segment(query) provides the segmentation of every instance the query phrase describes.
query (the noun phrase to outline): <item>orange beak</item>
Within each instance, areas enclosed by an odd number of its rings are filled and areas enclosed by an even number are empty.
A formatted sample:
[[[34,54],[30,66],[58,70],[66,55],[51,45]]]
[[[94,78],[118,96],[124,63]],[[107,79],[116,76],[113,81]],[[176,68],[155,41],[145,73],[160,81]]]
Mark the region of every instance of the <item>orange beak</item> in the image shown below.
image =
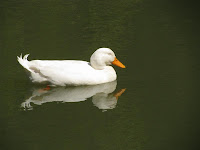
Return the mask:
[[[122,68],[126,68],[115,56],[115,59],[112,63],[112,64]]]

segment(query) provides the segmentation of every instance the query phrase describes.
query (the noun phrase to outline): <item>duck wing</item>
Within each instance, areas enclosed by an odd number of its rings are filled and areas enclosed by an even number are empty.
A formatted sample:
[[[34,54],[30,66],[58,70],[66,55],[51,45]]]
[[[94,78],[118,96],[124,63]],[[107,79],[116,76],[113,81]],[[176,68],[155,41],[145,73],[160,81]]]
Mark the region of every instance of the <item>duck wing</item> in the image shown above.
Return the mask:
[[[57,85],[76,84],[84,84],[81,82],[86,81],[87,81],[86,78],[89,78],[88,73],[92,73],[94,69],[90,66],[88,62],[84,61],[66,60],[60,60],[62,61],[54,60],[34,60],[29,62],[32,64],[29,67],[30,70],[40,75],[40,76],[45,78],[50,82]]]

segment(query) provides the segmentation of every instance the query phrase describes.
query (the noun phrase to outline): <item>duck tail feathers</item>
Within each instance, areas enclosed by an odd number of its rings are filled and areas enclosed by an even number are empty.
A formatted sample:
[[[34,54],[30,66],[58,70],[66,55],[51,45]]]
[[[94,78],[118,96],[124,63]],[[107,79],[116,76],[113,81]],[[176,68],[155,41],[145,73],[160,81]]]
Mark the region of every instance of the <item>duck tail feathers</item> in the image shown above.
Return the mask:
[[[22,54],[19,56],[17,56],[17,59],[20,64],[26,69],[31,72],[33,72],[33,71],[29,69],[29,61],[27,59],[29,55],[30,54],[26,54],[23,58],[22,55]]]

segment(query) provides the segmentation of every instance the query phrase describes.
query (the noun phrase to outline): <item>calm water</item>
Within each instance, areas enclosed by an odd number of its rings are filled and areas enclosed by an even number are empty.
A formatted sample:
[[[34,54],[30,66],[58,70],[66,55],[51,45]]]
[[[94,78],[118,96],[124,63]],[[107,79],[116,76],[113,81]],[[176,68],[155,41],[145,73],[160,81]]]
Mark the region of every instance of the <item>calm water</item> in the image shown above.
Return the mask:
[[[198,6],[192,3],[164,0],[125,0],[113,1],[103,0],[99,1],[95,0],[46,0],[42,1],[36,0],[8,0],[0,3],[0,61],[1,68],[0,79],[0,149],[4,150],[23,149],[35,150],[54,149],[62,149],[87,150],[91,149],[104,150],[141,150],[145,149],[152,150],[188,150],[197,148],[200,122],[199,117],[199,59],[199,19]],[[29,59],[66,59],[89,60],[92,53],[99,47],[110,47],[116,54],[119,60],[126,65],[126,69],[115,68],[119,77],[116,82],[95,86],[69,87],[58,87],[46,92],[39,92],[44,86],[32,84],[23,69],[16,60],[17,55],[30,53]],[[115,94],[122,89],[126,89],[117,101]]]

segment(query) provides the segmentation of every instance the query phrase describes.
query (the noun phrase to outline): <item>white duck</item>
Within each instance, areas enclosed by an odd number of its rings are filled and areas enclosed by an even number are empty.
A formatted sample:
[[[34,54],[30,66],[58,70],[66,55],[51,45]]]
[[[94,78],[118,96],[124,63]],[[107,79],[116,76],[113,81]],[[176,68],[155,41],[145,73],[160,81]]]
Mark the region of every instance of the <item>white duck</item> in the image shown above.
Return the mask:
[[[111,65],[112,64],[116,65],[122,68],[126,68],[125,67],[116,57],[114,53],[111,49],[107,48],[98,48],[92,55],[90,59],[90,63],[85,61],[73,60],[36,60],[28,61],[27,58],[29,54],[25,55],[22,59],[22,55],[19,57],[17,57],[19,62],[24,68],[30,72],[30,78],[33,82],[37,82],[41,83],[44,82],[48,82],[52,84],[53,85],[58,85],[62,86],[69,85],[91,85],[100,84],[113,81],[116,80],[116,73],[114,69]]]

